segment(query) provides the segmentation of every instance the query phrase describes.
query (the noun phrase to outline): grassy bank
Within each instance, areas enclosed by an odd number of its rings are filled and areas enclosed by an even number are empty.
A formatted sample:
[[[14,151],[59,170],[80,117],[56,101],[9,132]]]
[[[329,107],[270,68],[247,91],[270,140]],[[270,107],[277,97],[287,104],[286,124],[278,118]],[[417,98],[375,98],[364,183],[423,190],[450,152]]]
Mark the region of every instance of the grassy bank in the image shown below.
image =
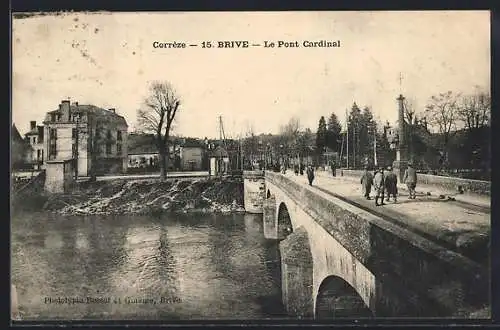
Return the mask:
[[[167,212],[178,212],[182,213],[195,212],[206,213],[219,212],[223,213],[244,212],[243,205],[243,184],[241,179],[229,178],[205,179],[188,178],[169,180],[163,182],[157,179],[135,181],[123,180],[116,180],[79,183],[71,193],[46,196],[41,209],[61,214],[151,214]]]

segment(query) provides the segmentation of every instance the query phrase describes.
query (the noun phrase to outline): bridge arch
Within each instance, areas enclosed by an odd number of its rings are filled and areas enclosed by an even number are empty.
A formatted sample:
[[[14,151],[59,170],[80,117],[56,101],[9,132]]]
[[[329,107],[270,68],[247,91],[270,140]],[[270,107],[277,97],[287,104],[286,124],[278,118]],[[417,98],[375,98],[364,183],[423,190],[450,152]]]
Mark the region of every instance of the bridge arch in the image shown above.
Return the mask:
[[[373,313],[365,303],[362,298],[354,288],[346,281],[340,277],[336,276],[328,276],[321,282],[315,301],[315,319],[353,318],[362,317],[362,318],[373,317]]]
[[[281,240],[285,239],[286,237],[292,233],[293,233],[293,227],[289,212],[287,207],[285,203],[281,202],[278,208],[277,222],[278,226],[278,239]]]

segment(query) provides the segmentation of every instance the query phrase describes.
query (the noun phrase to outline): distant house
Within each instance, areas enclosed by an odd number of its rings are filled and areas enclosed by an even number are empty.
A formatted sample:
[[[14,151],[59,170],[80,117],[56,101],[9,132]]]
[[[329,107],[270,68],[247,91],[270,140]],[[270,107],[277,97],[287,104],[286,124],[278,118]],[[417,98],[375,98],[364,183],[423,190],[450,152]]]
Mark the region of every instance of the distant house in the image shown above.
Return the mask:
[[[44,126],[36,126],[36,121],[30,121],[30,129],[25,135],[25,139],[30,146],[30,150],[27,154],[27,162],[35,169],[43,169],[44,167],[45,156],[44,147]]]
[[[28,143],[23,139],[16,126],[12,123],[11,134],[11,163],[12,169],[20,169],[25,168],[31,154],[31,149]]]
[[[83,105],[76,103],[70,104],[70,100],[63,100],[59,105],[58,109],[47,112],[44,122],[44,145],[45,155],[44,159],[49,161],[73,159],[75,164],[75,171],[81,176],[88,176],[92,174],[100,175],[108,173],[122,173],[127,171],[127,146],[128,126],[124,117],[117,114],[114,108],[108,109],[101,108],[94,105]]]
[[[229,159],[229,155],[225,148],[218,146],[214,148],[216,149],[212,149],[209,154],[209,175],[218,175],[227,174],[230,169]]]
[[[128,156],[128,168],[145,168],[151,170],[159,170],[159,154],[154,134],[132,133],[129,135]],[[177,139],[173,138],[169,150],[169,160],[167,166],[168,170],[178,170],[180,167],[180,150]]]
[[[203,163],[205,150],[205,146],[199,140],[193,139],[185,139],[181,145],[180,150],[180,164],[181,170],[186,171],[199,171],[203,169],[204,165]]]

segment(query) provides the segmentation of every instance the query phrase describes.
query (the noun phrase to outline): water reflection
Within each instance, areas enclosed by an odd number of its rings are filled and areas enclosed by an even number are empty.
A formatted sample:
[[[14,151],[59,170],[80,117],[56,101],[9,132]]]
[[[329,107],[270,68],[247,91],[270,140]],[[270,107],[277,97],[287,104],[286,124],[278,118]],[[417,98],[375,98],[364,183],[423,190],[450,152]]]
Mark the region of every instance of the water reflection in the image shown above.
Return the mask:
[[[261,318],[284,314],[280,305],[279,267],[276,243],[267,242],[262,236],[262,218],[256,215],[177,217],[163,217],[151,218],[142,216],[102,217],[61,217],[45,214],[25,214],[12,217],[12,281],[18,287],[20,309],[24,319],[185,319]],[[110,303],[62,304],[46,303],[48,297],[109,298]]]

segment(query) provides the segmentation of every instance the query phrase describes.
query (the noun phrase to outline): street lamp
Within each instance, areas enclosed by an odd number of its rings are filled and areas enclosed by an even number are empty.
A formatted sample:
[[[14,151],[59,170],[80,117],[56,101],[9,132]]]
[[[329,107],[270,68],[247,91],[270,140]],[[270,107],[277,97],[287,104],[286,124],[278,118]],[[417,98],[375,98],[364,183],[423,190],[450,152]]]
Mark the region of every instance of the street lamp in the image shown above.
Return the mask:
[[[259,140],[258,143],[259,160],[259,170],[260,170],[262,165],[263,151],[262,147],[263,143],[262,140]]]
[[[205,151],[206,159],[207,159],[206,162],[207,168],[209,172],[209,176],[210,174],[210,161],[208,152],[209,148],[209,143],[207,137],[205,137],[204,140]]]
[[[284,148],[283,144],[280,144],[280,157],[281,163],[280,165],[284,166],[284,157],[283,148]]]
[[[265,154],[265,158],[264,169],[266,170],[268,166],[268,160],[270,152],[270,145],[269,141],[266,145]],[[272,161],[271,162],[272,164]]]

